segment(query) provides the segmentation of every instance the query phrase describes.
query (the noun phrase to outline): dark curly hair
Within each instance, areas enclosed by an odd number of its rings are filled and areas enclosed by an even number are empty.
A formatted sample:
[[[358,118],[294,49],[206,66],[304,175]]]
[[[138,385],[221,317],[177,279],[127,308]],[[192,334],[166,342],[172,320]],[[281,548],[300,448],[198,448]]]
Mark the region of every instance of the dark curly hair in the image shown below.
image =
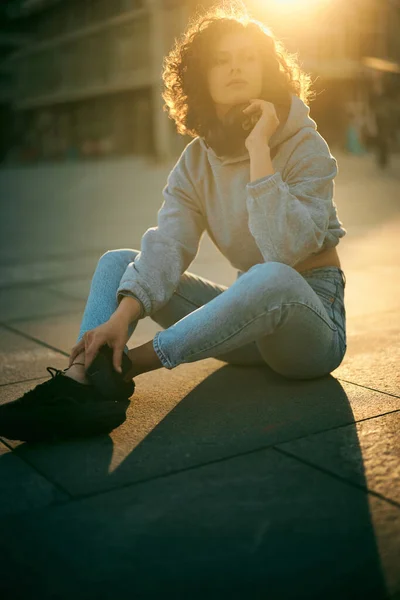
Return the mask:
[[[169,112],[169,118],[175,121],[178,133],[184,135],[206,137],[209,131],[215,126],[217,118],[215,107],[208,88],[206,74],[211,62],[211,54],[216,42],[224,33],[240,33],[247,32],[260,50],[264,63],[263,89],[260,97],[266,101],[285,106],[290,105],[290,94],[295,94],[305,102],[309,101],[311,80],[310,76],[301,70],[296,54],[288,53],[283,45],[263,23],[250,17],[243,6],[236,7],[232,3],[226,8],[220,5],[213,6],[203,14],[197,14],[189,22],[189,26],[180,37],[175,39],[174,45],[168,55],[164,57],[162,78],[164,83],[162,98],[166,101],[162,109]]]

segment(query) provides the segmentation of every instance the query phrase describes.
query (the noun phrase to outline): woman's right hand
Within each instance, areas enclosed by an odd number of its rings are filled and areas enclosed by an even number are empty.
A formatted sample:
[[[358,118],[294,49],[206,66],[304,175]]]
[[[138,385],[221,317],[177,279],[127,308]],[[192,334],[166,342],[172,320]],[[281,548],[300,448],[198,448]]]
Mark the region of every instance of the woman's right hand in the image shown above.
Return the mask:
[[[128,331],[128,324],[125,318],[117,318],[114,314],[107,322],[85,333],[80,341],[72,348],[69,360],[69,367],[73,363],[75,359],[81,352],[85,351],[85,372],[96,356],[100,347],[106,344],[113,349],[113,366],[117,372],[122,373],[121,365],[122,359],[122,354],[125,346],[129,338]]]

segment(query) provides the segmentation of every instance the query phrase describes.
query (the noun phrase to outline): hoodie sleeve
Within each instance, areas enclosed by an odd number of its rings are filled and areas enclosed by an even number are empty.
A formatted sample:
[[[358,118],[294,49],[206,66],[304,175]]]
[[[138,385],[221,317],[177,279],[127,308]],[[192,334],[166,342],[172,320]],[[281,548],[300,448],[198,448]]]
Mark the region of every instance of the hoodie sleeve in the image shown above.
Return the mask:
[[[275,261],[285,263],[292,266],[303,260],[312,253],[316,253],[322,248],[328,229],[334,190],[334,178],[338,173],[336,160],[330,155],[320,153],[309,155],[296,162],[283,180],[279,171],[246,184],[246,201],[249,219],[248,220],[249,228],[265,261]]]
[[[158,212],[158,224],[145,232],[141,240],[141,249],[133,262],[129,263],[122,277],[116,293],[118,305],[124,295],[135,297],[141,304],[141,313],[139,318],[151,315],[163,307],[169,300],[178,286],[180,277],[196,256],[202,234],[205,229],[205,220],[199,205],[196,201],[196,193],[189,178],[185,176],[185,171],[178,162],[168,176],[167,183],[162,191],[164,198],[162,205]]]

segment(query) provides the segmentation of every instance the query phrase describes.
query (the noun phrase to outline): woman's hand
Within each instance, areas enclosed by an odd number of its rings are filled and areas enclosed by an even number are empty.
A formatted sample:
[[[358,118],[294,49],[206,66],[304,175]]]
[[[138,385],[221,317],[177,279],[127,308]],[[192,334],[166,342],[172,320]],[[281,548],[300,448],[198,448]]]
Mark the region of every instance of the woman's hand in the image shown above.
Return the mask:
[[[274,104],[261,99],[250,99],[251,104],[243,110],[244,115],[249,115],[251,120],[258,119],[255,125],[248,136],[245,141],[246,148],[249,150],[251,145],[255,142],[259,143],[260,141],[266,144],[269,144],[270,138],[276,130],[279,125],[279,120],[277,116]]]
[[[107,322],[85,333],[80,341],[72,348],[69,360],[69,367],[73,363],[75,358],[82,352],[85,351],[85,372],[96,356],[100,347],[106,344],[113,349],[113,366],[117,372],[122,373],[121,365],[122,359],[122,354],[125,346],[129,338],[128,331],[128,325],[126,319],[118,318],[113,315]]]

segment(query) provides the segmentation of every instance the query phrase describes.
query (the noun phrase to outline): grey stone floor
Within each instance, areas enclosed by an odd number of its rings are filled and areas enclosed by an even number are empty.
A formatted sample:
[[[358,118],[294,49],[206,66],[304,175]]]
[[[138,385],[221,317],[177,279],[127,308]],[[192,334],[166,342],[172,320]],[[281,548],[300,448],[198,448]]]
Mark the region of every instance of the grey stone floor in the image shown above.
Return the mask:
[[[372,156],[354,157],[337,152],[340,170],[335,190],[340,219],[349,232],[338,248],[346,278],[347,352],[341,365],[328,377],[310,381],[289,381],[265,367],[237,367],[212,358],[138,376],[126,422],[110,435],[52,444],[29,444],[0,438],[0,593],[2,598],[107,599],[121,593],[140,598],[384,599],[400,598],[400,343],[400,157],[396,157],[387,173],[377,172]],[[162,200],[161,191],[171,166],[152,168],[145,161],[126,159],[101,164],[57,165],[0,171],[1,222],[0,305],[0,403],[11,401],[49,377],[45,367],[65,368],[70,349],[75,343],[92,276],[99,256],[108,249],[127,247],[140,248],[140,236],[153,224]],[[225,285],[234,283],[236,272],[204,236],[199,253],[189,270]],[[159,326],[147,318],[141,321],[129,343],[132,348],[152,338]]]

